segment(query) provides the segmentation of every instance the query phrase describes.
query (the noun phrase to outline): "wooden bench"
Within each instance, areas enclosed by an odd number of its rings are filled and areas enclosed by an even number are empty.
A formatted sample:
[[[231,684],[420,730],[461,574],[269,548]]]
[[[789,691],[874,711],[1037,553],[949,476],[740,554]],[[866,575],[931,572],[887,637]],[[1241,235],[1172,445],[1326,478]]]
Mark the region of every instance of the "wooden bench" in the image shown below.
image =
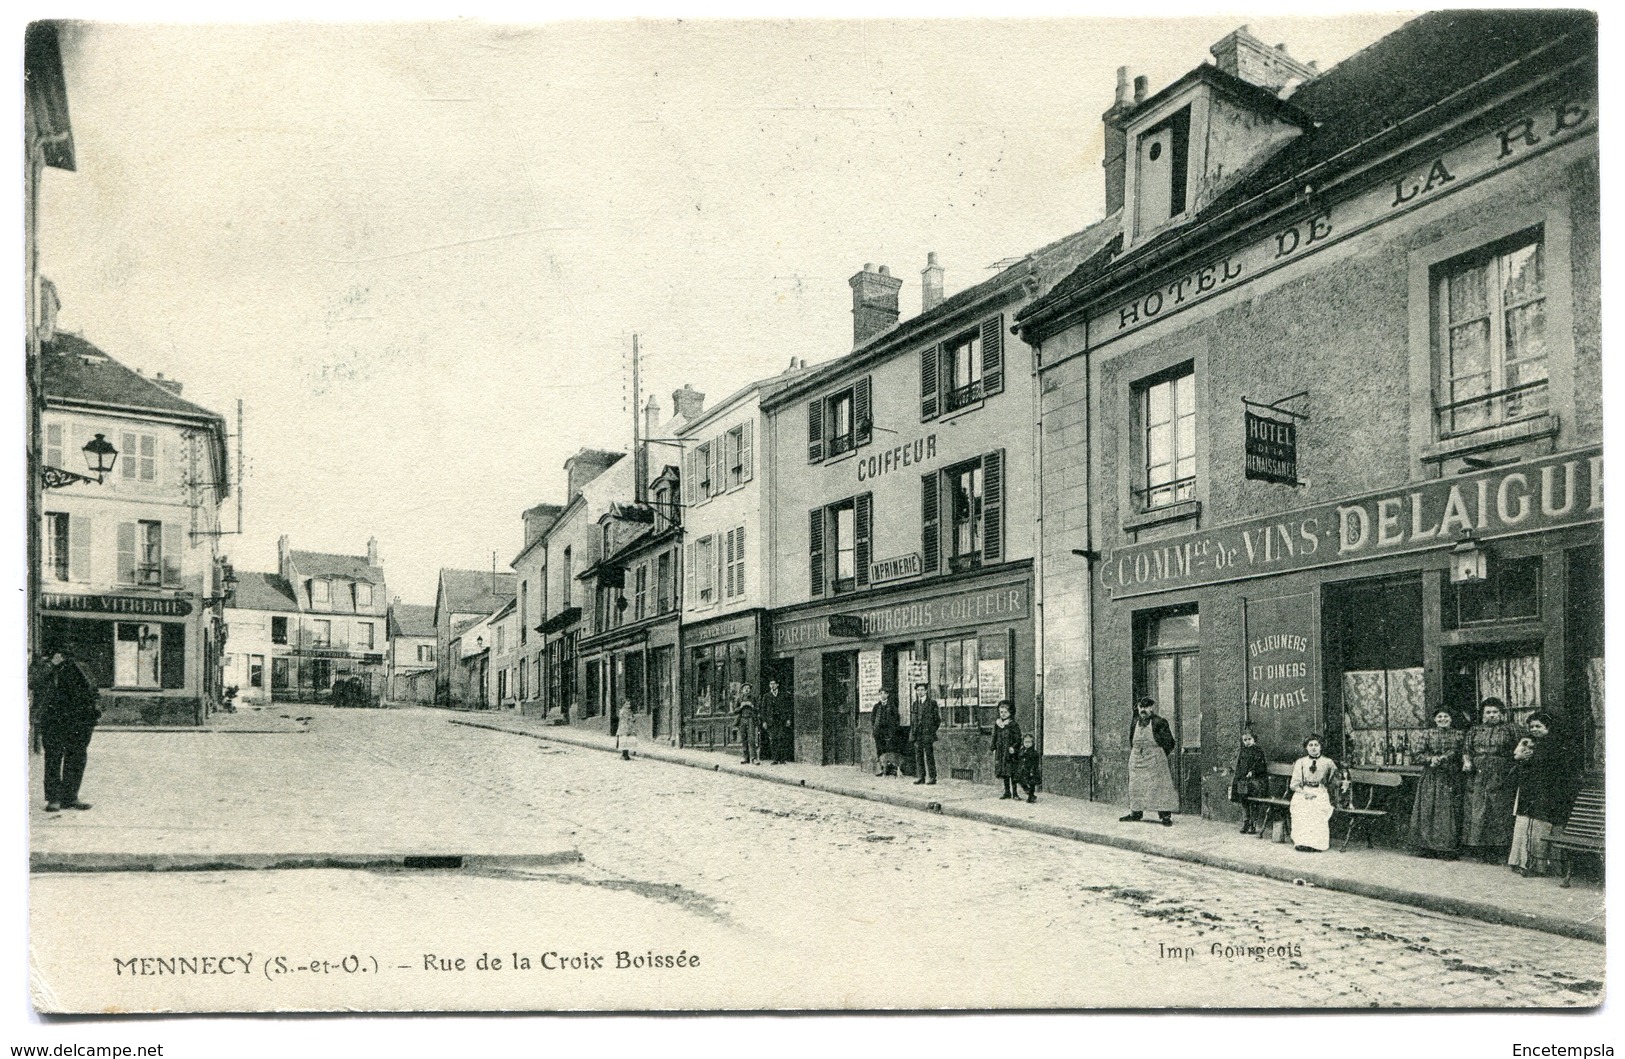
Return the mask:
[[[1596,855],[1601,862],[1605,852],[1605,796],[1601,780],[1588,780],[1581,788],[1565,825],[1554,829],[1547,843],[1549,847],[1553,847],[1564,851],[1564,873],[1560,886],[1567,888],[1571,885],[1573,855],[1577,853]]]
[[[1348,821],[1339,851],[1345,851],[1356,829],[1361,829],[1369,848],[1373,845],[1368,825],[1388,815],[1387,801],[1392,789],[1400,787],[1404,781],[1400,774],[1351,767],[1347,771],[1353,790],[1353,804],[1348,806],[1334,805],[1333,827],[1339,814]],[[1268,835],[1271,822],[1278,810],[1289,816],[1291,801],[1289,787],[1293,766],[1285,763],[1271,763],[1268,767],[1271,792],[1268,796],[1252,796],[1247,799],[1249,805],[1264,806],[1265,815],[1258,834],[1261,839]],[[1281,780],[1279,794],[1275,794],[1277,777]]]

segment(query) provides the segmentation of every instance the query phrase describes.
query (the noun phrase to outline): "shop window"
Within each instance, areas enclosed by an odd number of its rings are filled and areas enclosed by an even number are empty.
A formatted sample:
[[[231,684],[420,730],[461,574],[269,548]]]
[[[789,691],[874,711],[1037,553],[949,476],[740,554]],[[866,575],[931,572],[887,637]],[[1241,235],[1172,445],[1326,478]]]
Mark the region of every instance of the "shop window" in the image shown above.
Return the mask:
[[[162,651],[160,627],[154,624],[120,622],[116,627],[114,662],[114,684],[121,688],[158,689],[161,685],[161,669]]]
[[[1454,437],[1538,416],[1548,410],[1547,291],[1543,229],[1537,228],[1449,262],[1435,270],[1436,346],[1443,403],[1436,411],[1440,438]]]
[[[285,657],[272,658],[271,673],[272,691],[285,690],[289,687],[289,659]]]
[[[70,579],[70,517],[67,513],[48,512],[45,516],[45,532],[43,536],[44,554],[44,568],[46,576],[63,582]]]
[[[1497,622],[1538,620],[1540,613],[1541,559],[1537,556],[1506,560],[1491,556],[1488,576],[1484,581],[1446,585],[1445,615],[1456,628]]]
[[[1193,499],[1196,479],[1195,366],[1187,363],[1170,371],[1144,381],[1136,387],[1136,403],[1140,424],[1142,484],[1135,492],[1142,510],[1150,510]]]
[[[271,617],[271,636],[273,644],[284,645],[288,644],[288,619],[284,617]]]
[[[1423,670],[1423,590],[1420,578],[1391,581],[1372,581],[1327,587],[1324,613],[1325,641],[1335,665],[1331,679],[1343,706],[1338,717],[1343,727],[1342,758],[1328,746],[1331,756],[1349,765],[1406,765],[1431,724]]]
[[[264,687],[264,666],[265,660],[263,655],[248,655],[248,683],[251,688],[259,689]]]
[[[1137,660],[1136,665],[1136,697],[1148,696],[1156,700],[1159,713],[1170,723],[1178,747],[1193,751],[1201,746],[1202,706],[1200,684],[1200,614],[1193,608],[1136,615]]]
[[[932,642],[927,645],[928,677],[932,691],[938,701],[943,725],[951,727],[969,727],[977,724],[977,708],[979,704],[979,640],[974,636],[964,638]]]
[[[1187,199],[1190,110],[1188,106],[1139,136],[1137,148],[1137,233],[1144,233],[1185,212]]]

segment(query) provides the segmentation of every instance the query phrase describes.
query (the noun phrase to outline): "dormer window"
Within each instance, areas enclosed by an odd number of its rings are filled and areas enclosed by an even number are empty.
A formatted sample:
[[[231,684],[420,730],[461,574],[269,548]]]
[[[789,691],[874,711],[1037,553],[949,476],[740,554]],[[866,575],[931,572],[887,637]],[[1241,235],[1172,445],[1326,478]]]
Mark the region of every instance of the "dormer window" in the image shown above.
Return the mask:
[[[329,602],[329,582],[322,579],[313,579],[310,584],[310,594],[313,603],[320,603],[324,604]]]
[[[354,586],[355,603],[357,607],[370,607],[373,603],[373,587],[370,583],[358,582]]]
[[[1137,231],[1145,233],[1184,213],[1187,207],[1191,107],[1187,105],[1139,136],[1137,151]]]

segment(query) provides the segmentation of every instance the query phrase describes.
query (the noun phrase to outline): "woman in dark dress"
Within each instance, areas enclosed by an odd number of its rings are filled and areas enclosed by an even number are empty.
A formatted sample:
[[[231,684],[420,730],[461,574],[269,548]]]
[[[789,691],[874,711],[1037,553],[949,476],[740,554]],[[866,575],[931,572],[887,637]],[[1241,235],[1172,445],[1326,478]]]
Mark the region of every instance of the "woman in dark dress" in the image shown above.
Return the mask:
[[[1243,806],[1243,822],[1240,832],[1244,834],[1256,834],[1256,829],[1253,822],[1253,809],[1249,797],[1268,797],[1268,762],[1264,753],[1256,744],[1254,733],[1249,729],[1244,729],[1241,734],[1241,744],[1234,770],[1234,776],[1231,791],[1231,800]]]
[[[1578,771],[1575,757],[1563,741],[1554,715],[1538,711],[1527,722],[1528,736],[1515,747],[1513,776],[1516,786],[1515,808],[1516,814],[1508,863],[1519,875],[1546,875],[1552,867],[1547,841],[1554,827],[1564,823],[1572,806],[1578,783]]]
[[[1490,697],[1480,702],[1480,722],[1468,731],[1462,766],[1466,779],[1461,845],[1492,863],[1504,861],[1511,844],[1514,820],[1513,806],[1516,788],[1512,779],[1513,751],[1523,733],[1506,719],[1504,704],[1500,698]]]
[[[1414,748],[1423,767],[1411,817],[1411,838],[1419,853],[1426,856],[1454,857],[1459,847],[1463,783],[1463,753],[1465,734],[1453,727],[1453,716],[1448,709],[1440,708],[1434,712],[1434,728],[1426,732],[1419,748]]]

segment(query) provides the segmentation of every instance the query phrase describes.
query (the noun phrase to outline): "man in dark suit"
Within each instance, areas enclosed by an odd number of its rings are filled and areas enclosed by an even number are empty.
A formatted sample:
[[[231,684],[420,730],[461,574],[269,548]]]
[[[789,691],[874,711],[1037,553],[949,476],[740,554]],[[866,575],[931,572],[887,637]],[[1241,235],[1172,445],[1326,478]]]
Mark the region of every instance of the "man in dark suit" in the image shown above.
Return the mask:
[[[768,688],[761,704],[767,731],[768,750],[773,764],[781,764],[793,757],[793,717],[791,700],[781,690],[779,683],[776,679],[769,679]]]
[[[937,702],[929,696],[926,684],[915,684],[911,716],[910,737],[913,745],[916,776],[915,784],[934,784],[938,781],[934,747],[940,725],[940,714]]]
[[[43,752],[46,812],[56,812],[61,809],[88,810],[91,804],[80,801],[78,796],[87,761],[89,744],[100,713],[97,690],[76,662],[61,649],[53,649],[46,664],[36,668],[31,680],[32,704],[31,717],[35,730],[35,741]]]

